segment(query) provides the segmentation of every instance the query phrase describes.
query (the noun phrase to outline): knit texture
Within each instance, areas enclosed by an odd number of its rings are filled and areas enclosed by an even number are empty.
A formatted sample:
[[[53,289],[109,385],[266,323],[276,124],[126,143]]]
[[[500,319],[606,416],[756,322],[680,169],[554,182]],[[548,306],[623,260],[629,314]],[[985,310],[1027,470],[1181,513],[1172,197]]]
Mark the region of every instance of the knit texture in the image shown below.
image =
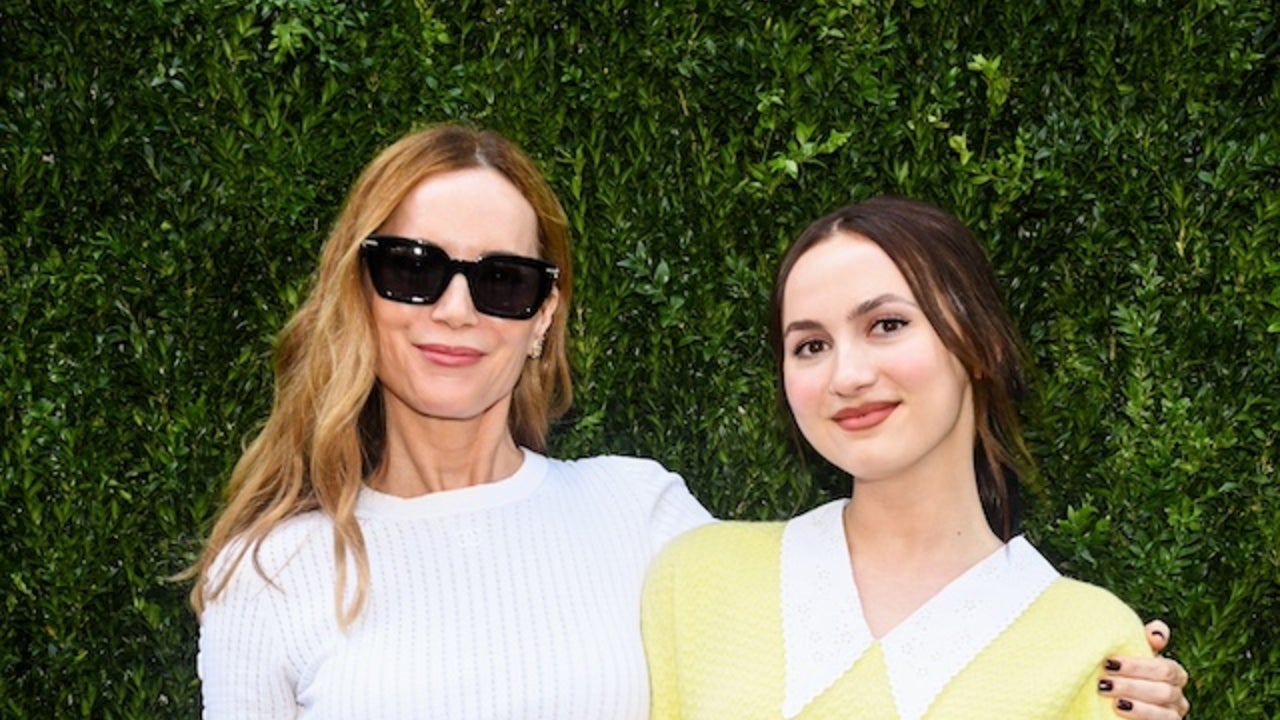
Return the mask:
[[[225,592],[207,607],[202,618],[199,659],[206,718],[293,718],[394,720],[398,718],[529,718],[600,720],[641,720],[648,713],[648,685],[639,630],[639,601],[645,570],[658,550],[673,537],[711,519],[678,477],[651,461],[612,456],[565,463],[525,451],[525,462],[514,476],[487,485],[402,499],[363,489],[356,512],[368,546],[371,578],[365,611],[347,633],[338,630],[334,600],[335,577],[332,524],[317,512],[283,522],[264,542],[260,556],[270,584],[246,561],[237,568]]]
[[[726,523],[696,530],[673,542],[654,563],[644,592],[643,624],[652,682],[652,719],[782,719],[786,682],[780,558],[784,524],[778,523]],[[922,718],[1115,718],[1110,701],[1096,693],[1104,659],[1111,655],[1150,655],[1140,620],[1130,609],[1104,589],[1059,577],[947,683],[928,704]],[[850,717],[875,720],[900,720],[904,717],[894,697],[883,645],[875,641],[828,687],[793,716],[802,720]]]

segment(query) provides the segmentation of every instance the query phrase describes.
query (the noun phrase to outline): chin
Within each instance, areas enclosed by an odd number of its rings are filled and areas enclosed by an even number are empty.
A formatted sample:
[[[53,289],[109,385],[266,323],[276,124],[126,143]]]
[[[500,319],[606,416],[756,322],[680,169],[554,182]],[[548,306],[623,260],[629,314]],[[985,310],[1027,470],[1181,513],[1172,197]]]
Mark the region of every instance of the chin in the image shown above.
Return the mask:
[[[898,463],[861,458],[856,461],[834,463],[838,468],[859,481],[868,482],[873,482],[893,477],[902,471],[902,466]]]

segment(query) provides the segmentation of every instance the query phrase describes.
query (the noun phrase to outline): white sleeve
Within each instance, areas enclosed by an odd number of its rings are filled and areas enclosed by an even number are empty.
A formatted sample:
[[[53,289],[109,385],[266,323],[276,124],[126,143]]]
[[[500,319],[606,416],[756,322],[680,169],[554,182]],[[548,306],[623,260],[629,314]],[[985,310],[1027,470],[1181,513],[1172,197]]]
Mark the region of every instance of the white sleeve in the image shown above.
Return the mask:
[[[683,478],[678,474],[668,471],[664,467],[663,472],[668,476],[668,480],[656,499],[650,520],[651,536],[654,544],[650,551],[655,555],[672,539],[692,529],[714,521],[710,514],[689,491]]]
[[[202,686],[204,720],[276,720],[297,718],[301,713],[295,698],[293,681],[281,636],[281,620],[276,611],[280,591],[267,583],[254,568],[251,554],[246,554],[222,594],[215,600],[206,604],[201,619],[197,667]],[[228,556],[230,547],[222,555]]]

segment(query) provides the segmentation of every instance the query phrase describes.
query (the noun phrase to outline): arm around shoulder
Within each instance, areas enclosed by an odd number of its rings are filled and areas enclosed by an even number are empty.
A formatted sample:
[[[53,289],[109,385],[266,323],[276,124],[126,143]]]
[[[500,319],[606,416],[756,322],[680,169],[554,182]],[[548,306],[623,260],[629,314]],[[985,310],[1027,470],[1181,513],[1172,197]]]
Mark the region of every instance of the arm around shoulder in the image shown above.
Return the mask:
[[[673,539],[697,527],[713,522],[712,516],[690,492],[684,479],[652,459],[618,456],[599,456],[569,463],[576,471],[591,477],[593,483],[602,483],[612,488],[609,492],[620,498],[626,498],[629,512],[637,507],[643,507],[651,555],[655,555]]]
[[[1114,720],[1118,717],[1114,698],[1099,694],[1099,683],[1103,680],[1106,659],[1118,655],[1149,658],[1152,654],[1141,620],[1132,609],[1108,591],[1101,588],[1076,581],[1066,581],[1074,585],[1077,607],[1082,611],[1081,620],[1092,628],[1085,634],[1091,634],[1100,649],[1091,670],[1074,695],[1070,712],[1065,716],[1077,720]]]

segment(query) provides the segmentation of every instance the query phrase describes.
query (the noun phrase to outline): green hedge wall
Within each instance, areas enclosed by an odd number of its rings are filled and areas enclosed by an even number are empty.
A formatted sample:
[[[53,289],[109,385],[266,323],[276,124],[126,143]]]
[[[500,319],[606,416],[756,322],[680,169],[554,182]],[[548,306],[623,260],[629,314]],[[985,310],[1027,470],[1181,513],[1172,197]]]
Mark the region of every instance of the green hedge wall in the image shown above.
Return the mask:
[[[805,470],[779,429],[763,325],[771,272],[782,247],[811,219],[851,199],[888,191],[929,199],[953,210],[985,238],[1036,364],[1036,400],[1026,408],[1042,489],[1032,495],[1027,531],[1069,572],[1110,587],[1141,611],[1175,625],[1174,653],[1193,673],[1189,691],[1197,716],[1272,719],[1280,710],[1280,489],[1276,471],[1280,413],[1280,35],[1272,0],[837,1],[491,2],[288,0],[0,0],[0,287],[6,331],[0,340],[0,717],[198,717],[194,624],[182,586],[165,581],[193,558],[239,449],[267,412],[271,339],[308,288],[318,247],[356,171],[391,139],[425,122],[458,118],[510,134],[540,160],[572,216],[580,281],[573,322],[577,404],[552,440],[557,454],[634,453],[656,457],[686,475],[696,494],[723,517],[782,518],[844,489],[822,469]]]

